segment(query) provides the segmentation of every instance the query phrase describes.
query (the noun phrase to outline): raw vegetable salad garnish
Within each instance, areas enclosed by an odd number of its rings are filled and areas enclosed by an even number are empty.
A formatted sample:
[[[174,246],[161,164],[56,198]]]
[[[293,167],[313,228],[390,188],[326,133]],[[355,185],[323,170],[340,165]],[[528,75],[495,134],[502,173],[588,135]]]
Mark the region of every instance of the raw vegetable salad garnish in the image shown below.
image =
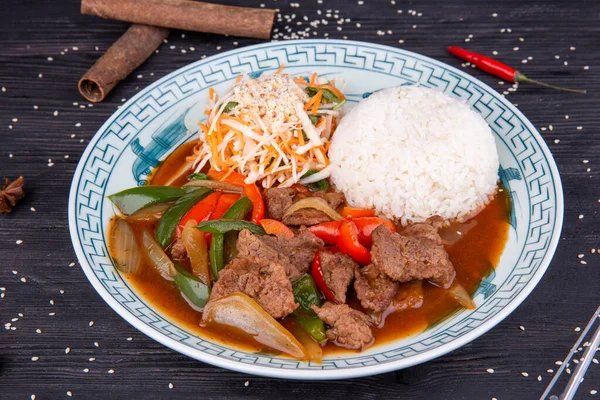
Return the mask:
[[[211,87],[209,91],[209,107],[206,111],[207,123],[200,123],[200,143],[194,150],[194,155],[189,157],[189,161],[194,161],[195,171],[201,171],[208,163],[215,171],[234,171],[246,176],[245,183],[249,184],[259,182],[263,188],[278,187],[289,187],[297,183],[307,184],[320,181],[329,176],[331,169],[327,153],[332,135],[342,115],[341,106],[346,102],[345,97],[337,85],[342,86],[339,81],[329,80],[314,73],[309,77],[295,77],[282,73],[283,65],[274,74],[252,79],[245,74],[238,77],[232,88],[220,97]]]

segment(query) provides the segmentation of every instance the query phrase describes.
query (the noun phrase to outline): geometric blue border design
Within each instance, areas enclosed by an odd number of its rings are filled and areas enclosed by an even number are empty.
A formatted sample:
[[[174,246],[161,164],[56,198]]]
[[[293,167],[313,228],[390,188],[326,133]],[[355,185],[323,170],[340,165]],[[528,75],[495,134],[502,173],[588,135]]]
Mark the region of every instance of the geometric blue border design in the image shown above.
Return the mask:
[[[514,310],[533,289],[547,268],[559,239],[563,215],[562,187],[556,166],[547,147],[531,123],[511,104],[489,87],[461,71],[429,58],[400,49],[359,42],[335,40],[305,40],[271,43],[235,50],[191,64],[168,75],[142,91],[120,108],[100,129],[88,146],[79,164],[72,183],[69,205],[69,226],[74,247],[83,270],[94,287],[111,307],[129,322],[154,339],[178,351],[208,363],[248,373],[299,379],[326,379],[369,375],[407,367],[444,354],[465,344],[487,331]],[[137,158],[131,149],[143,150],[139,141],[147,140],[166,119],[184,112],[213,85],[229,83],[242,72],[275,71],[282,63],[291,74],[315,71],[347,77],[349,93],[357,93],[355,100],[360,100],[362,94],[389,86],[415,83],[440,90],[465,102],[486,119],[496,137],[502,167],[515,169],[522,180],[511,182],[511,192],[518,194],[520,203],[514,205],[517,234],[512,235],[495,274],[486,283],[495,285],[496,290],[477,297],[477,310],[460,312],[442,323],[414,337],[370,349],[363,353],[349,353],[325,359],[322,364],[305,363],[282,357],[244,352],[202,338],[175,325],[154,310],[127,285],[115,269],[108,255],[104,229],[113,212],[105,197],[116,187],[143,181],[140,167],[135,178],[131,170]],[[177,134],[153,154],[158,158],[189,137]]]

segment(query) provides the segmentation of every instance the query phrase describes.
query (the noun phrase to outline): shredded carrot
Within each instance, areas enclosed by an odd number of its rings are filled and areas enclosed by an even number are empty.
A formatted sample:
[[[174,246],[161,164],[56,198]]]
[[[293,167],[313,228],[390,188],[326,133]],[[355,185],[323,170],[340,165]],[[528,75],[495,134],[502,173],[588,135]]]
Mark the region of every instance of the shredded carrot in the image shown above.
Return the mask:
[[[326,122],[326,118],[323,116],[321,116],[317,122],[316,127],[320,127]]]
[[[313,84],[314,84],[316,80],[317,74],[316,72],[313,72],[312,76],[311,74],[310,83]]]
[[[311,111],[313,115],[317,114],[318,108],[321,102],[321,100],[323,96],[323,92],[321,89],[314,97],[316,98],[312,106],[312,110]]]
[[[284,63],[280,64],[279,68],[273,73],[275,74],[279,74],[283,71],[284,67],[284,64],[282,64]]]
[[[344,95],[334,86],[325,84],[326,85],[310,84],[310,83],[305,86],[317,89],[323,89],[331,91],[333,94],[341,100],[345,100],[346,99]]]
[[[214,95],[214,90],[211,86],[211,88],[209,88],[209,100],[212,100]]]
[[[236,84],[240,82],[242,78],[242,75],[240,75],[242,74],[238,75],[235,82]]]

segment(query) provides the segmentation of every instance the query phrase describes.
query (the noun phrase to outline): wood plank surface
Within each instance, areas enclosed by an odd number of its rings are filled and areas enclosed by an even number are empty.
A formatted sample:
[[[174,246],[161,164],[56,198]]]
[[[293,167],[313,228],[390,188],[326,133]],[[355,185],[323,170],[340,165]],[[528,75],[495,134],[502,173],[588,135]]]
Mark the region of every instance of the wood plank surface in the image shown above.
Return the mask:
[[[295,32],[309,28],[310,37],[347,38],[401,47],[459,67],[461,63],[446,52],[447,45],[457,45],[498,57],[534,78],[561,85],[588,89],[588,95],[561,93],[525,84],[507,97],[540,129],[558,164],[565,193],[565,220],[556,256],[540,284],[517,310],[481,338],[436,360],[401,371],[365,378],[324,382],[296,382],[245,375],[203,364],[173,351],[143,335],[113,312],[93,289],[76,262],[68,231],[67,204],[71,179],[82,152],[103,122],[127,99],[161,77],[200,58],[262,41],[175,31],[152,58],[114,89],[105,102],[91,106],[77,93],[77,81],[102,53],[127,29],[128,24],[81,16],[77,0],[2,0],[0,7],[0,88],[0,137],[0,177],[25,177],[27,196],[9,216],[0,216],[0,323],[13,325],[0,327],[0,399],[51,399],[68,398],[95,399],[160,399],[173,398],[218,399],[248,398],[349,399],[538,399],[552,376],[548,369],[556,370],[555,361],[563,359],[578,336],[575,328],[584,326],[600,302],[600,255],[590,251],[600,247],[600,78],[600,4],[596,1],[516,1],[488,2],[469,0],[381,1],[312,0],[295,2],[262,0],[266,7],[279,8],[282,15],[275,23],[276,35],[289,27]],[[596,398],[590,391],[600,390],[600,365],[592,364],[576,399]],[[501,92],[510,86],[474,68],[467,71]],[[230,1],[220,3],[260,7],[261,2]],[[308,22],[326,20],[315,28]]]

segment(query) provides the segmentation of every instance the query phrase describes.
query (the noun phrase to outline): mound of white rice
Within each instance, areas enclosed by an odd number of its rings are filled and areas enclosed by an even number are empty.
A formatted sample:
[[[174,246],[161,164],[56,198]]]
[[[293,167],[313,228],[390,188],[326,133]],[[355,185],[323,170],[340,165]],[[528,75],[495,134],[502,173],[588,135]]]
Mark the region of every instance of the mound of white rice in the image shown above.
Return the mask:
[[[493,196],[497,187],[499,160],[493,135],[485,120],[467,105],[440,92],[417,86],[402,86],[385,89],[375,93],[355,106],[342,120],[335,132],[328,154],[333,166],[331,178],[337,189],[343,191],[351,205],[357,207],[375,208],[380,215],[399,220],[404,224],[411,222],[421,222],[434,215],[439,215],[446,219],[463,221],[479,212]]]

